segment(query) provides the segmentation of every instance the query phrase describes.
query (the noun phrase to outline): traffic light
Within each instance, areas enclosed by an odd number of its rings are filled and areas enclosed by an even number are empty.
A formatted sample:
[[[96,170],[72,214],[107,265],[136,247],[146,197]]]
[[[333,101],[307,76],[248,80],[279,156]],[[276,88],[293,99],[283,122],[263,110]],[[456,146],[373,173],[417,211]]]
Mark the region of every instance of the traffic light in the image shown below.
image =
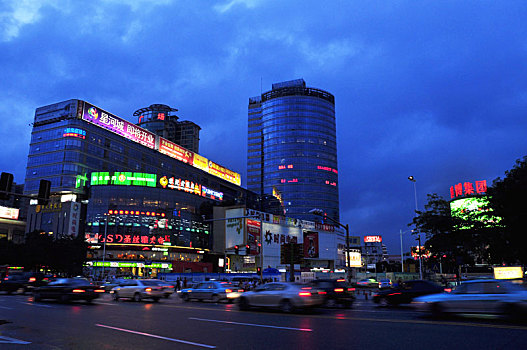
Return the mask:
[[[260,275],[262,271],[261,268],[262,267],[257,267],[257,274]]]
[[[10,173],[1,172],[0,183],[0,191],[11,192],[12,185],[13,181],[13,175]],[[0,199],[8,199],[10,194],[6,193],[0,193]]]
[[[237,245],[234,246],[235,254],[238,255],[239,253],[239,246]]]
[[[246,255],[249,255],[250,253],[250,245],[246,244],[248,245],[245,245],[246,253]]]
[[[46,205],[49,201],[50,194],[51,182],[48,180],[40,180],[40,183],[38,195],[38,204],[42,205]]]

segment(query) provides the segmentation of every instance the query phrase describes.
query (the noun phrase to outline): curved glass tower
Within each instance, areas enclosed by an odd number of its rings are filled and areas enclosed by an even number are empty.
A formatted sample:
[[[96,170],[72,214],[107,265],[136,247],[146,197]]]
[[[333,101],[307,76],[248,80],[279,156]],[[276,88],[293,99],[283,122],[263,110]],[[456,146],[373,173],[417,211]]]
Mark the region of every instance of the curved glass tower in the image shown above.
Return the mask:
[[[260,96],[249,99],[248,116],[248,138],[247,189],[263,195],[274,195],[282,201],[286,216],[306,220],[319,221],[320,218],[309,213],[314,208],[322,209],[328,216],[338,221],[339,215],[338,176],[334,96],[323,90],[307,87],[303,79],[272,84],[272,90],[264,93]]]

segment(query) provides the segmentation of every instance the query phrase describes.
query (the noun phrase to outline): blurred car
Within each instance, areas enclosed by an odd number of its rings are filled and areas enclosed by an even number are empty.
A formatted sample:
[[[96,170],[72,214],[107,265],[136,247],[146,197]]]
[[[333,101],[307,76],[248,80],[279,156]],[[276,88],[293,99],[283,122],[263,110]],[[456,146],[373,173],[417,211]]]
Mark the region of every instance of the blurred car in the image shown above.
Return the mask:
[[[375,287],[379,284],[378,283],[375,279],[371,278],[366,278],[368,279],[362,279],[356,282],[356,285],[359,287]]]
[[[164,287],[158,284],[159,280],[138,280],[128,279],[123,281],[120,285],[113,288],[110,293],[113,295],[113,300],[118,301],[122,298],[127,298],[132,300],[136,302],[140,302],[144,299],[150,299],[156,302],[164,295]]]
[[[354,293],[355,289],[348,286],[345,279],[317,279],[309,282],[308,285],[319,291],[318,293],[324,295],[325,305],[329,307],[338,306],[342,306],[346,308],[351,308],[353,303],[355,299]]]
[[[91,284],[86,278],[59,278],[46,285],[38,287],[33,290],[33,296],[35,303],[44,299],[54,299],[63,302],[67,302],[75,300],[85,300],[86,302],[90,302],[104,293],[104,289],[99,286]]]
[[[442,287],[432,282],[423,280],[413,280],[409,281],[406,281],[396,287],[381,290],[377,293],[373,295],[373,301],[381,306],[385,307],[390,305],[409,304],[414,298],[425,295],[440,293],[444,291]]]
[[[156,281],[158,284],[158,285],[163,287],[163,297],[165,298],[169,298],[175,291],[175,284],[160,280],[156,280]]]
[[[229,282],[207,281],[196,284],[193,288],[184,288],[179,292],[180,297],[185,301],[190,301],[192,298],[200,301],[207,300],[214,302],[224,301],[230,302],[239,297],[243,289],[240,289],[231,283]]]
[[[318,290],[313,287],[302,284],[282,282],[273,282],[258,286],[252,291],[246,292],[241,295],[239,299],[239,306],[240,310],[246,310],[252,307],[269,308],[281,309],[284,312],[291,312],[297,309],[302,309],[316,307],[323,305],[325,301],[323,294],[320,294]]]
[[[378,283],[379,289],[391,288],[392,286],[392,281],[389,279],[381,279]]]
[[[109,292],[114,288],[127,281],[127,279],[122,278],[118,278],[116,279],[115,279],[101,283],[101,287],[105,289],[106,292]]]
[[[418,310],[430,313],[434,316],[440,316],[447,313],[456,314],[460,313],[465,314],[491,314],[516,319],[527,316],[527,288],[513,283],[509,281],[488,280],[474,280],[464,282],[450,293],[446,293],[424,296],[414,299],[412,305]]]
[[[0,282],[0,291],[5,291],[8,295],[17,292],[23,294],[27,292],[31,292],[35,288],[47,284],[48,279],[45,275],[41,273],[29,272],[16,272],[8,275],[2,280]]]

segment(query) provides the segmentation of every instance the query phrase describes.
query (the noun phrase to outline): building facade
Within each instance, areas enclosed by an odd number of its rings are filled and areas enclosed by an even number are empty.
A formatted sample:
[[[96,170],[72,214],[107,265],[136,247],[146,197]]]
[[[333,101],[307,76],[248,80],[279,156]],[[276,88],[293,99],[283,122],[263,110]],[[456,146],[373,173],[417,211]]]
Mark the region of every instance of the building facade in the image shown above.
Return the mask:
[[[334,96],[323,90],[307,87],[303,79],[273,84],[272,90],[249,99],[248,112],[248,148],[247,171],[247,189],[262,195],[274,195],[283,205],[286,216],[306,220],[319,221],[319,217],[309,213],[312,208],[322,209],[325,214],[335,220],[339,220],[338,168],[337,157],[335,110]]]
[[[210,246],[210,225],[205,222],[205,218],[211,218],[213,206],[257,201],[242,187],[240,175],[173,142],[81,100],[70,100],[36,109],[27,167],[24,194],[33,195],[38,193],[40,179],[51,180],[51,198],[49,204],[32,204],[28,211],[26,232],[37,230],[59,237],[69,235],[84,235],[90,244],[89,261],[95,268],[105,266],[107,273],[125,270],[129,273],[138,275],[175,269],[177,264],[184,265],[186,270],[196,268],[210,272],[215,265]]]

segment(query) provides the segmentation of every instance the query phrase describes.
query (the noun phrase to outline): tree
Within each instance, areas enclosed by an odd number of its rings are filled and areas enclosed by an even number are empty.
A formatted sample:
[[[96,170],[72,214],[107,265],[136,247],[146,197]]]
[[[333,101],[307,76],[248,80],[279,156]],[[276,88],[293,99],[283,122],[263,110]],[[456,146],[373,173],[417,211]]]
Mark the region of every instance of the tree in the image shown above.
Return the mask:
[[[414,235],[424,232],[425,236],[420,238],[424,240],[424,246],[431,254],[430,263],[441,262],[444,271],[457,272],[458,265],[474,265],[475,262],[489,262],[490,258],[488,250],[488,225],[481,218],[482,213],[475,213],[472,215],[452,215],[450,203],[435,193],[428,196],[428,201],[423,212],[418,211],[411,225],[415,225]]]
[[[500,227],[497,233],[491,249],[502,256],[503,263],[512,264],[527,264],[527,236],[526,232],[527,224],[527,156],[522,159],[519,159],[511,170],[507,171],[503,179],[497,178],[487,192],[489,199],[489,205],[497,216],[501,218]]]

